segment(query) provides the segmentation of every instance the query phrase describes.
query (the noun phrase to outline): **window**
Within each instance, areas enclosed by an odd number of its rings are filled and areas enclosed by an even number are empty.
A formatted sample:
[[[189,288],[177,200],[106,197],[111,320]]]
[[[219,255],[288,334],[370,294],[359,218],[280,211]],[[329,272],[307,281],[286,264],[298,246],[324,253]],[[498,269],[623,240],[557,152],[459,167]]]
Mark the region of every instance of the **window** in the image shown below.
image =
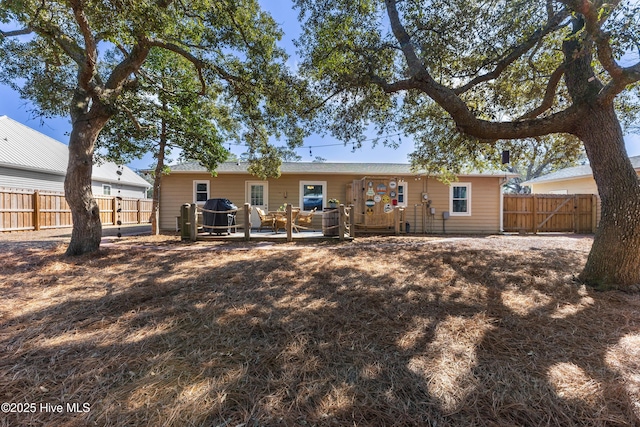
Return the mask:
[[[471,183],[456,183],[451,185],[450,190],[450,215],[455,216],[471,216]]]
[[[396,190],[397,194],[396,196],[398,204],[397,205],[399,206],[406,207],[407,205],[408,190],[408,186],[407,182],[401,181],[400,180],[397,184],[397,188]]]
[[[250,187],[250,204],[253,206],[265,206],[264,195],[264,184],[259,184],[255,185],[251,184]]]
[[[318,211],[322,211],[325,205],[325,201],[327,200],[326,193],[327,186],[325,181],[301,181],[300,204],[302,210],[308,211],[317,208]]]
[[[194,202],[198,204],[203,205],[209,198],[209,181],[194,181]]]
[[[107,195],[105,196],[111,195],[111,185],[104,184],[103,183],[102,188],[103,195]]]

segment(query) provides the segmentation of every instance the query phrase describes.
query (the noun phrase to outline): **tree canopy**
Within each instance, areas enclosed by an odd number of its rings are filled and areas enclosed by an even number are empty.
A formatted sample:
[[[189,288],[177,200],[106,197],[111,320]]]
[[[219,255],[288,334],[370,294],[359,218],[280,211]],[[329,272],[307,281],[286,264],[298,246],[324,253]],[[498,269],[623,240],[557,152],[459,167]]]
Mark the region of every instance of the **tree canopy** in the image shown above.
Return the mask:
[[[65,183],[66,198],[71,208],[74,226],[67,254],[72,255],[95,251],[100,245],[101,227],[98,208],[90,189],[92,163],[99,135],[112,118],[128,116],[133,122],[145,120],[135,115],[146,101],[140,94],[149,90],[155,78],[152,69],[152,52],[162,52],[175,61],[188,61],[198,84],[188,96],[211,94],[228,110],[229,120],[235,121],[238,138],[250,146],[252,170],[261,177],[278,176],[280,163],[275,148],[268,143],[271,137],[284,139],[293,146],[300,144],[305,132],[299,124],[301,99],[308,93],[303,83],[289,72],[285,64],[286,54],[276,44],[282,34],[274,20],[261,10],[257,0],[206,0],[202,1],[72,0],[0,0],[0,21],[14,28],[0,33],[0,81],[9,84],[25,98],[31,100],[44,115],[70,114],[72,127],[69,143],[69,161]],[[187,147],[210,167],[219,159],[219,147],[198,145]],[[135,152],[140,148],[112,136],[101,139],[117,156]],[[212,137],[218,130],[228,127],[225,123],[209,126]],[[113,127],[124,131],[127,126],[122,121]],[[205,125],[192,117],[191,126]]]
[[[373,125],[384,132],[406,130],[416,133],[428,154],[419,157],[427,163],[434,162],[462,165],[487,158],[487,146],[497,146],[504,140],[535,138],[553,134],[569,134],[583,141],[602,200],[602,217],[587,264],[580,277],[586,282],[602,288],[633,285],[640,282],[640,261],[631,259],[640,246],[640,194],[638,178],[626,154],[619,116],[627,100],[637,104],[640,63],[636,54],[629,62],[627,52],[637,52],[640,41],[639,23],[640,7],[636,1],[562,0],[533,1],[399,0],[295,0],[305,29],[298,45],[304,58],[302,70],[314,80],[325,98],[326,114],[333,120],[332,132],[343,140],[357,140],[367,127]],[[465,137],[440,137],[460,133]]]
[[[585,37],[584,49],[595,52],[594,72],[602,82],[601,101],[612,100],[624,90],[637,89],[640,65],[622,66],[617,62],[626,52],[638,50],[638,6],[635,2],[507,1],[492,2],[455,0],[387,1],[365,0],[355,2],[336,0],[316,1],[296,0],[305,31],[299,43],[304,60],[303,69],[319,83],[318,88],[334,101],[326,104],[335,121],[334,132],[345,140],[360,134],[363,124],[374,123],[381,127],[416,127],[415,120],[424,119],[423,129],[431,126],[432,104],[437,103],[457,129],[470,136],[486,141],[504,138],[523,138],[570,131],[568,123],[579,116],[563,79],[566,68],[561,44],[568,38]],[[584,24],[576,33],[572,26],[572,17],[577,15]]]
[[[31,100],[40,114],[48,116],[68,114],[75,92],[79,89],[93,97],[81,105],[102,103],[112,116],[120,116],[119,124],[109,124],[108,132],[100,137],[100,144],[109,148],[110,155],[128,159],[146,149],[141,145],[136,148],[126,142],[134,130],[141,137],[145,119],[136,115],[145,102],[148,107],[160,95],[159,76],[153,69],[163,55],[165,77],[175,79],[190,73],[197,84],[182,88],[174,99],[206,95],[216,122],[209,131],[216,132],[233,127],[235,132],[224,134],[248,144],[253,154],[250,161],[274,161],[268,142],[271,137],[283,139],[293,146],[301,143],[305,131],[298,124],[297,101],[308,94],[302,82],[289,72],[285,64],[288,55],[275,44],[283,35],[276,23],[254,0],[181,2],[95,1],[0,1],[3,12],[0,20],[17,28],[2,33],[0,56],[0,81],[11,86],[25,98]],[[215,170],[214,153],[209,159],[199,158],[210,170]],[[267,174],[277,174],[277,160],[274,168],[267,168]],[[134,99],[144,92],[148,98]],[[203,148],[192,146],[193,154]],[[198,109],[206,104],[203,99]]]

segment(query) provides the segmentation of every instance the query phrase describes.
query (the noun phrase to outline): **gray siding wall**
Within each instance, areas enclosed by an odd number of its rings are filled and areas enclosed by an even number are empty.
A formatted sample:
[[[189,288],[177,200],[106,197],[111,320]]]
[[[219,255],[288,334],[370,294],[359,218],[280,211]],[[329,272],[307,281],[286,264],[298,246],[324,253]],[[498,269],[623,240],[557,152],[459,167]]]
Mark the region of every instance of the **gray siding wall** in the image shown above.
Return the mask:
[[[60,192],[64,192],[64,182],[65,176],[40,172],[9,168],[0,166],[0,187],[30,190],[55,191]]]
[[[25,190],[53,191],[58,192],[64,192],[64,182],[65,176],[61,175],[3,167],[0,167],[0,187],[5,188],[11,188]],[[146,192],[144,188],[123,184],[104,183],[99,181],[92,181],[92,190],[94,195],[103,195],[103,184],[110,184],[112,189],[111,196],[117,196],[120,188],[120,197],[142,199],[146,198]]]
[[[142,188],[124,184],[118,184],[96,181],[92,181],[92,190],[94,195],[104,195],[103,190],[103,184],[110,185],[111,187],[111,196],[118,196],[126,198],[146,199],[146,190]],[[120,190],[120,193],[117,191]]]

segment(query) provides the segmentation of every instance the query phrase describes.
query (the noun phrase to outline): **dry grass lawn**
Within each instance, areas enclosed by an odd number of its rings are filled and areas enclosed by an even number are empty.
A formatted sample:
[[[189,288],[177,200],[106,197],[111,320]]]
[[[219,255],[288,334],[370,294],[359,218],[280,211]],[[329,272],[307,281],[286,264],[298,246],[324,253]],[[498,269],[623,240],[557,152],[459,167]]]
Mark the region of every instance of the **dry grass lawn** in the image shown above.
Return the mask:
[[[0,243],[0,357],[0,402],[36,403],[34,413],[0,413],[0,426],[450,426],[640,426],[640,297],[617,292],[597,293],[574,282],[592,242],[589,237],[498,236],[482,238],[360,238],[351,243],[199,243],[185,245],[172,236],[126,238],[105,246],[95,255],[66,259],[62,243]],[[69,413],[67,405],[89,403],[88,412]],[[56,405],[63,405],[62,413],[52,413]]]

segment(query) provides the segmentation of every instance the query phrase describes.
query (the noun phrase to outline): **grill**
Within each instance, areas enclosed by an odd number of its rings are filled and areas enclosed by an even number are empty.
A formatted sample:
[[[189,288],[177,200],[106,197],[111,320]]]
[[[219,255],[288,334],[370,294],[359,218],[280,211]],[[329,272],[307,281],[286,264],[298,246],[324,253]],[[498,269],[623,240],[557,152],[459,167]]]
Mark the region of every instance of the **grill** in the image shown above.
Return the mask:
[[[229,199],[223,198],[211,198],[213,199],[208,199],[203,207],[203,228],[209,231],[209,235],[215,233],[219,235],[226,233],[227,234],[231,233],[231,228],[236,225],[236,214],[238,209],[236,205],[232,203]]]

